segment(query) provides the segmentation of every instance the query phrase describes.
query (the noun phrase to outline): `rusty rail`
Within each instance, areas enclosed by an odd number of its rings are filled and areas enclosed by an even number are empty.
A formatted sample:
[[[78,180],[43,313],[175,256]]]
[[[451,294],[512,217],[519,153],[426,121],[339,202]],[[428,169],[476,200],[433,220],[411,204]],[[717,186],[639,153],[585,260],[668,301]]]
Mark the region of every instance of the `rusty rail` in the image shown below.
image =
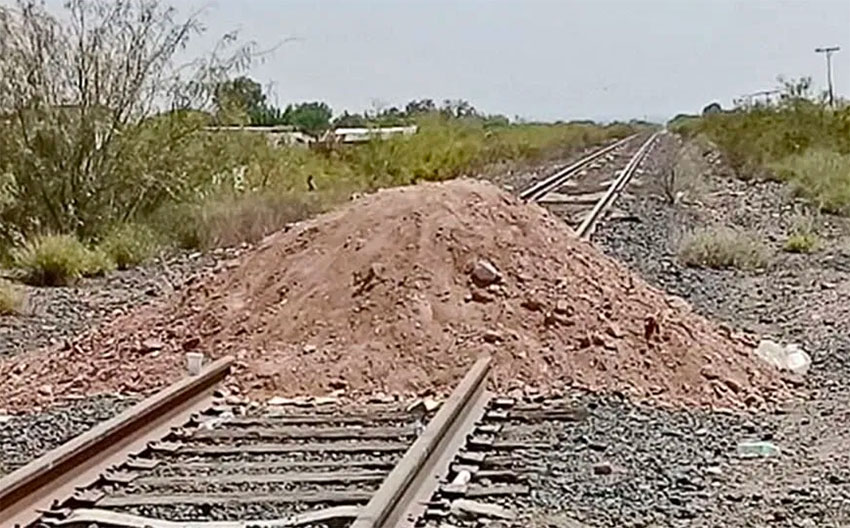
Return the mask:
[[[549,177],[534,184],[521,192],[518,196],[524,200],[535,201],[562,185],[576,172],[593,161],[629,142],[638,135],[634,134],[598,150],[566,167]]]
[[[484,356],[476,362],[427,426],[421,435],[405,454],[349,528],[400,528],[414,525],[417,517],[424,511],[424,505],[439,484],[439,475],[446,472],[457,450],[463,445],[467,434],[482,415],[490,395],[486,389],[486,381],[491,363],[491,356]]]
[[[629,182],[634,173],[646,155],[650,147],[661,133],[655,132],[652,136],[644,142],[636,153],[629,161],[618,177],[611,184],[603,197],[598,200],[589,214],[584,219],[576,231],[577,235],[584,240],[589,238],[598,219],[607,208],[612,204]]]
[[[35,522],[42,511],[71,497],[76,489],[93,484],[104,470],[126,459],[129,454],[143,450],[149,440],[163,437],[175,426],[185,424],[195,413],[210,407],[213,389],[229,372],[233,359],[227,356],[212,363],[196,376],[188,377],[175,383],[110,420],[99,425],[0,479],[0,523],[5,527],[25,527]]]

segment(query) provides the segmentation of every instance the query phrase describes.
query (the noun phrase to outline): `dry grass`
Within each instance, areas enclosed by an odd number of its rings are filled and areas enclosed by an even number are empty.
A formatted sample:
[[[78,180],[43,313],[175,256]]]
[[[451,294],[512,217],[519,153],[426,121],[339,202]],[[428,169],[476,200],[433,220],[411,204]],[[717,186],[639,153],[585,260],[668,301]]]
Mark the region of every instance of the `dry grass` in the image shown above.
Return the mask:
[[[733,268],[746,270],[760,268],[766,266],[770,257],[770,250],[755,234],[725,226],[716,226],[695,230],[685,235],[682,240],[679,249],[679,259],[684,265],[720,269]]]
[[[254,193],[240,196],[232,196],[210,200],[201,205],[176,209],[169,212],[159,222],[180,227],[173,232],[179,246],[190,248],[209,248],[234,246],[243,243],[256,243],[267,235],[283,228],[290,223],[302,220],[323,210],[326,197],[317,193],[261,194]]]
[[[139,224],[122,224],[111,229],[98,246],[116,265],[120,269],[126,269],[139,264],[153,256],[160,247],[158,236],[150,227]]]
[[[22,288],[4,279],[0,279],[0,316],[17,314],[21,312],[26,301],[26,293]]]
[[[704,177],[710,169],[703,156],[704,146],[699,144],[694,140],[690,140],[681,147],[676,153],[669,168],[663,173],[661,183],[662,187],[661,191],[667,201],[672,204],[688,199],[692,200],[696,199],[704,193],[705,188]]]
[[[817,250],[821,244],[820,236],[818,235],[817,220],[814,215],[806,214],[798,214],[793,223],[791,232],[783,247],[784,250],[791,253],[811,253]]]
[[[46,235],[35,239],[13,252],[14,265],[24,273],[25,281],[33,285],[46,286],[60,286],[69,285],[84,276],[98,276],[115,268],[114,262],[101,250],[88,248],[76,238],[70,235]]]
[[[778,163],[772,165],[778,176],[789,183],[797,194],[809,199],[819,209],[827,212],[845,215],[850,214],[850,154],[840,154],[833,151],[822,149],[813,149],[802,154],[791,156]]]

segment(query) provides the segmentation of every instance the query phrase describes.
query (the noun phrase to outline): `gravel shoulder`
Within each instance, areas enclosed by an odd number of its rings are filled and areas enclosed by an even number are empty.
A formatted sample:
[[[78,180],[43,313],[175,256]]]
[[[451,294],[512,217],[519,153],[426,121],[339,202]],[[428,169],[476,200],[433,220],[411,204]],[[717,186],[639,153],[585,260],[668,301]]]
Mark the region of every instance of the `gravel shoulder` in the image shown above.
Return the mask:
[[[186,252],[159,257],[144,265],[128,270],[114,272],[100,278],[83,279],[74,285],[66,287],[23,287],[28,299],[20,315],[0,316],[0,358],[6,357],[46,347],[58,346],[104,322],[126,313],[135,308],[180,289],[194,276],[202,271],[215,268],[222,261],[240,253],[241,249],[225,249],[202,254]]]
[[[800,207],[784,186],[773,182],[748,182],[731,178],[717,155],[708,152],[699,195],[674,205],[658,193],[654,182],[662,175],[658,167],[651,167],[617,206],[620,220],[606,222],[597,232],[596,241],[608,254],[626,263],[652,284],[689,301],[698,313],[726,322],[730,327],[801,344],[813,357],[813,366],[804,383],[809,397],[789,403],[776,414],[749,416],[748,429],[752,439],[771,441],[781,449],[780,456],[750,460],[731,460],[721,466],[722,477],[711,488],[714,500],[694,507],[703,514],[736,519],[734,526],[846,526],[850,521],[850,457],[842,447],[850,441],[847,429],[837,426],[850,410],[850,384],[847,380],[850,318],[847,301],[850,290],[850,251],[847,242],[850,231],[846,219],[830,217],[822,219],[823,249],[807,256],[780,251]],[[774,252],[767,267],[758,271],[716,270],[684,267],[677,260],[678,245],[685,231],[717,222],[758,233]],[[704,426],[715,438],[734,438],[736,430],[720,424]],[[710,449],[711,443],[685,430],[691,442],[701,450]],[[621,435],[613,434],[612,442],[629,440]],[[670,452],[661,459],[677,460]]]
[[[39,410],[17,416],[0,415],[0,476],[11,472],[105,420],[111,418],[136,402],[138,398],[115,395],[103,395],[75,401],[68,401],[47,410]]]

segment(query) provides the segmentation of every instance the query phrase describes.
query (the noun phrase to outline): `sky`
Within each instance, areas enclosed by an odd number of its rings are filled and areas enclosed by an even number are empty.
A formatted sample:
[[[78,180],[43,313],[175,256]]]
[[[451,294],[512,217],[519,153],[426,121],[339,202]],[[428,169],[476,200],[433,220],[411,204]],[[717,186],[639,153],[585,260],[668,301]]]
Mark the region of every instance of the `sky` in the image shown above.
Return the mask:
[[[714,100],[725,106],[741,95],[775,87],[778,74],[789,77],[812,76],[818,89],[826,88],[826,59],[813,51],[817,46],[838,45],[843,49],[833,56],[836,93],[850,96],[850,0],[187,0],[179,5],[200,7],[209,31],[190,46],[192,52],[208,48],[225,32],[238,30],[243,39],[255,41],[261,48],[279,47],[246,73],[272,89],[279,104],[312,100],[326,100],[336,112],[369,110],[377,105],[401,105],[413,98],[466,99],[485,112],[545,120],[590,118],[600,120],[639,118],[662,120],[679,113],[695,113]]]

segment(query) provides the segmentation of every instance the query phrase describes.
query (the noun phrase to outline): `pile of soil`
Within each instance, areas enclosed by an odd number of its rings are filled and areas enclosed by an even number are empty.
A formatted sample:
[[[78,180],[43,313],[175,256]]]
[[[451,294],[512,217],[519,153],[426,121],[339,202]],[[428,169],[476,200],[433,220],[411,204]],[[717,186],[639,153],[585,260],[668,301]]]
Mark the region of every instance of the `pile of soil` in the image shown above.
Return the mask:
[[[216,358],[231,353],[238,361],[232,389],[256,398],[345,391],[350,397],[370,393],[419,394],[449,390],[481,352],[495,355],[494,383],[498,389],[577,387],[618,392],[674,403],[736,407],[773,401],[784,388],[782,381],[752,356],[752,341],[695,315],[683,300],[666,296],[577,237],[563,223],[538,206],[527,205],[491,184],[468,180],[384,190],[267,238],[254,250],[201,277],[169,299],[128,313],[61,349],[22,356],[0,363],[0,408],[15,409],[46,402],[57,394],[153,390],[185,373],[184,352],[196,349]]]

